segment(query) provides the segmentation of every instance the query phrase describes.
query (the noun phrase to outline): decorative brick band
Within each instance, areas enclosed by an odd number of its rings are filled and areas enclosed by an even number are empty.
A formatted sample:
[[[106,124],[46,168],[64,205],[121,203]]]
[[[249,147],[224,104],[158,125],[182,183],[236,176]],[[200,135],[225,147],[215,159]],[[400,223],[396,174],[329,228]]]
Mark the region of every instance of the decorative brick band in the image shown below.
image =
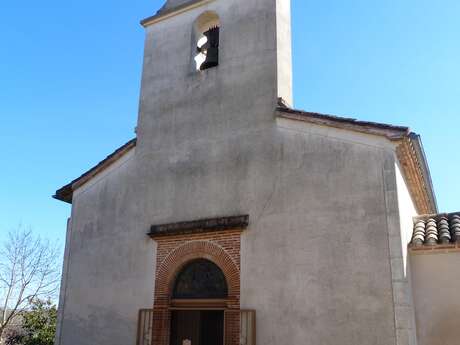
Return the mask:
[[[195,259],[203,258],[212,261],[221,269],[226,279],[228,287],[228,296],[226,300],[225,319],[225,345],[239,345],[239,329],[240,289],[240,244],[241,230],[228,230],[224,231],[216,231],[205,233],[197,233],[182,235],[154,237],[158,245],[157,249],[154,304],[153,339],[152,345],[169,345],[171,312],[170,313],[172,291],[177,276],[185,265]]]

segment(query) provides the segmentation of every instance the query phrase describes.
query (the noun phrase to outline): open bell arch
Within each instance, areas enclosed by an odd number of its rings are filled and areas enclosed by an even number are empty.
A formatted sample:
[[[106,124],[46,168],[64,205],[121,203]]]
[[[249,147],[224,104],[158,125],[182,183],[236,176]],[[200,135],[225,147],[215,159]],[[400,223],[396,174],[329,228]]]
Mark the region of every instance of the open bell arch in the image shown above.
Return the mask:
[[[194,63],[194,68],[199,71],[215,67],[219,64],[220,29],[221,25],[220,19],[217,13],[213,11],[207,11],[198,16],[193,25],[193,31],[192,35],[193,39],[192,55]]]

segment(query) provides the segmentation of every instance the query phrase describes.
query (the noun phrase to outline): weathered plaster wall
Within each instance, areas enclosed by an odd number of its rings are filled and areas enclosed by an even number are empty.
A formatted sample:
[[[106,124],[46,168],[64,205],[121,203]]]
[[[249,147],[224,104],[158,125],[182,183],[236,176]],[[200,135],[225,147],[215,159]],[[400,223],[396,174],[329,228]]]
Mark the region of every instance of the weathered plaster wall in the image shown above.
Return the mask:
[[[69,218],[67,222],[66,239],[65,244],[65,248],[62,269],[61,283],[60,285],[59,300],[57,317],[57,321],[55,339],[55,344],[61,344],[61,337],[64,319],[64,311],[66,310],[65,301],[66,301],[67,281],[69,276],[68,273],[68,267],[70,263],[70,243],[72,237],[71,226],[71,218]]]
[[[414,294],[417,329],[418,345],[450,345],[459,344],[458,321],[460,318],[460,300],[457,295],[460,290],[460,281],[457,275],[460,264],[460,252],[440,253],[427,253],[423,254],[419,253],[410,255],[411,271]]]
[[[134,344],[136,333],[136,323],[138,310],[150,305],[152,300],[154,263],[152,259],[155,245],[145,236],[146,228],[138,205],[143,202],[139,197],[139,186],[135,184],[136,170],[134,162],[135,154],[134,149],[101,176],[78,189],[74,196],[72,214],[71,235],[66,248],[68,264],[64,290],[61,296],[61,304],[64,306],[58,344],[69,345],[120,344]]]
[[[249,183],[254,180],[256,171],[250,172],[249,162],[256,159],[262,148],[269,157],[272,143],[266,129],[273,126],[273,112],[278,95],[290,100],[290,95],[277,90],[277,57],[276,43],[283,35],[276,32],[276,0],[236,0],[232,1],[215,1],[147,28],[140,108],[137,149],[108,170],[75,192],[72,213],[72,231],[68,256],[69,264],[63,301],[66,305],[62,316],[61,345],[107,344],[118,345],[134,344],[138,309],[153,307],[155,243],[145,235],[152,224],[206,217],[238,214],[258,198],[247,192]],[[190,67],[193,22],[204,10],[215,10],[219,15],[222,23],[219,67],[202,73],[192,73]]]
[[[253,183],[260,197],[251,209],[252,222],[249,230],[242,235],[242,307],[257,310],[258,341],[262,344],[381,344],[395,344],[396,340],[392,294],[392,286],[383,175],[385,157],[392,157],[391,146],[377,138],[280,119],[273,137],[278,143],[276,149],[277,157],[253,163],[255,171]]]
[[[280,121],[266,135],[235,139],[226,143],[231,148],[200,161],[206,165],[202,176],[188,176],[189,170],[178,176],[154,172],[148,180],[139,181],[137,156],[133,153],[96,183],[86,186],[75,195],[73,231],[63,330],[62,344],[134,344],[137,309],[151,307],[153,293],[154,243],[144,235],[150,224],[161,222],[151,205],[159,205],[170,197],[158,180],[171,179],[172,186],[184,180],[183,188],[174,192],[185,201],[183,207],[200,209],[170,220],[180,220],[249,212],[252,224],[242,237],[242,307],[257,309],[259,342],[266,344],[292,343],[353,345],[357,342],[388,345],[395,342],[391,278],[383,178],[384,158],[392,157],[391,148],[376,139],[323,128]],[[238,196],[230,192],[224,188],[238,189]],[[211,188],[194,189],[209,182]],[[177,213],[187,213],[186,209],[177,209]],[[220,199],[215,199],[218,191],[222,192]],[[193,158],[186,166],[195,163]]]
[[[394,147],[384,139],[285,120],[276,121],[275,107],[278,95],[290,101],[290,53],[277,51],[277,45],[291,32],[284,25],[276,27],[276,19],[287,25],[289,7],[281,0],[216,1],[148,27],[136,149],[101,176],[79,190],[74,195],[67,284],[60,345],[134,345],[138,309],[152,307],[156,244],[145,235],[151,225],[203,218],[245,214],[250,214],[251,224],[241,240],[241,306],[257,310],[258,343],[266,345],[293,344],[317,345],[396,344],[396,336],[389,232],[399,231],[398,214],[397,199],[390,203],[385,196],[396,193]],[[192,23],[204,9],[218,12],[222,24],[220,65],[203,73],[192,73],[190,69]]]

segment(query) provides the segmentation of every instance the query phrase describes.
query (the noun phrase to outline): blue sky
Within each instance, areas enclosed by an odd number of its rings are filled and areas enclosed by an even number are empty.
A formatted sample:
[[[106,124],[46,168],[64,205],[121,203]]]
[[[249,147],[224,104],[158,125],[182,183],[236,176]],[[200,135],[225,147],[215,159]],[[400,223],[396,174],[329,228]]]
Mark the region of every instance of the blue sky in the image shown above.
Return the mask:
[[[22,223],[50,238],[64,239],[66,219],[70,213],[70,206],[50,198],[56,189],[82,173],[132,137],[137,115],[144,35],[139,20],[152,14],[161,6],[162,1],[144,0],[14,1],[0,1],[0,143],[2,150],[0,177],[0,239],[6,231]],[[307,110],[355,117],[365,120],[407,125],[422,136],[431,168],[440,211],[460,211],[460,185],[458,181],[460,166],[458,123],[460,112],[460,2],[456,0],[390,0],[380,1],[358,0],[292,0],[295,107]]]

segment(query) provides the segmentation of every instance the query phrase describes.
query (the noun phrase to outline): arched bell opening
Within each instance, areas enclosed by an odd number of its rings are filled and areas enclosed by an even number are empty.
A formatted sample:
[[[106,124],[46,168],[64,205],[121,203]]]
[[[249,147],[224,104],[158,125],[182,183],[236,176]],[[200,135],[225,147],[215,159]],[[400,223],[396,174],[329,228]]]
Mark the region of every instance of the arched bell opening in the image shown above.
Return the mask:
[[[198,71],[207,69],[218,66],[219,62],[220,24],[219,16],[214,11],[208,11],[201,14],[195,21],[193,28],[193,45],[192,52],[194,64],[194,68]]]

